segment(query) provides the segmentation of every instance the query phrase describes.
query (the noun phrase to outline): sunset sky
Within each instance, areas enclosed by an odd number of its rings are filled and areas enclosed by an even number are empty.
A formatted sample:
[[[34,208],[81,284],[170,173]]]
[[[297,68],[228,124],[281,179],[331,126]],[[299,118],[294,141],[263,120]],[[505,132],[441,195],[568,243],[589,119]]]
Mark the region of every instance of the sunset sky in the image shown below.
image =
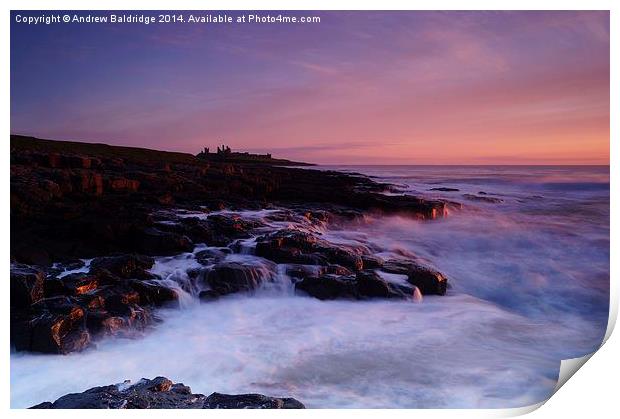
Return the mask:
[[[319,163],[368,164],[609,164],[609,14],[605,12],[329,12],[285,13],[289,15],[320,15],[321,24],[222,25],[188,24],[158,25],[26,25],[15,23],[13,11],[11,29],[11,132],[55,139],[66,139],[191,152],[224,142],[234,149],[272,153],[276,156]],[[36,12],[20,12],[24,15],[41,15]]]

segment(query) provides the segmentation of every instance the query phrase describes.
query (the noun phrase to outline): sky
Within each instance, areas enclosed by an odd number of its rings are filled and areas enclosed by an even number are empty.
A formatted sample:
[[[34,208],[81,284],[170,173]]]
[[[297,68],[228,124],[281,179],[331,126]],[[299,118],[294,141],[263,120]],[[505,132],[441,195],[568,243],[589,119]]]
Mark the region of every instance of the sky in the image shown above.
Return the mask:
[[[277,157],[327,164],[609,164],[609,12],[379,12],[281,12],[290,16],[320,16],[321,23],[291,24],[69,24],[29,25],[16,23],[16,14],[37,16],[42,12],[11,12],[11,132],[46,138],[85,141],[197,153],[204,147],[225,143],[235,150],[270,153]]]

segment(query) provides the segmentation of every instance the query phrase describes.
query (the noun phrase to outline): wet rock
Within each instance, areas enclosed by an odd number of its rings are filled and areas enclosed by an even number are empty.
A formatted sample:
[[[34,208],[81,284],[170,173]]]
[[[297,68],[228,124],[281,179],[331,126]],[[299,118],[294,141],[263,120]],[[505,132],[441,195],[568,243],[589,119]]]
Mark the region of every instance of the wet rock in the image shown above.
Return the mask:
[[[137,291],[140,297],[140,305],[152,305],[158,307],[165,305],[170,306],[178,306],[178,301],[179,297],[176,291],[170,288],[164,286],[154,281],[134,280],[130,280],[129,285],[136,291]]]
[[[41,140],[36,138],[11,135],[11,255],[16,262],[43,265],[55,261],[104,255],[119,251],[158,255],[171,255],[192,250],[192,242],[228,246],[233,240],[247,238],[264,223],[256,220],[243,220],[237,215],[227,213],[210,215],[207,220],[197,220],[194,228],[188,223],[183,231],[168,230],[149,221],[149,215],[166,208],[173,202],[184,208],[206,207],[213,210],[226,208],[259,209],[276,205],[289,208],[294,219],[315,225],[347,219],[361,219],[366,211],[404,214],[420,218],[434,218],[445,214],[446,203],[404,195],[400,196],[381,194],[390,188],[365,176],[335,172],[250,164],[201,161],[193,156],[142,149],[136,150],[104,145]],[[301,250],[294,263],[332,264],[341,262],[326,260],[326,255]]]
[[[302,409],[306,407],[303,404],[294,398],[280,398],[270,397],[259,394],[251,394],[231,395],[218,393],[214,393],[206,398],[203,408],[208,409]]]
[[[10,272],[10,303],[12,307],[21,308],[27,307],[44,297],[44,281],[45,275],[43,271],[27,265],[12,265]]]
[[[443,274],[433,269],[409,260],[391,259],[386,261],[380,269],[382,271],[395,274],[406,275],[409,283],[417,287],[423,295],[445,295],[448,285],[448,280]]]
[[[87,328],[91,333],[99,335],[117,335],[127,327],[127,323],[124,317],[114,316],[102,309],[97,309],[88,311],[86,320]]]
[[[141,183],[137,180],[122,178],[114,178],[107,181],[106,187],[113,191],[118,192],[137,192]]]
[[[340,265],[355,271],[359,271],[363,269],[363,261],[360,254],[356,254],[354,250],[344,247],[333,245],[320,244],[317,248],[318,253],[325,256],[330,263]]]
[[[140,251],[150,255],[172,255],[184,252],[190,252],[193,248],[193,243],[187,236],[173,233],[174,232],[163,231],[157,228],[151,227],[145,229],[138,233],[137,240],[137,247]]]
[[[317,277],[329,274],[340,276],[345,276],[353,274],[348,268],[338,265],[309,265],[291,264],[287,264],[285,269],[286,275],[292,278],[295,283],[298,280],[310,277]]]
[[[61,278],[51,278],[45,280],[45,293],[46,297],[58,296],[59,295],[63,296],[67,295],[72,296],[84,294],[94,290],[99,286],[99,277],[96,275],[87,275],[83,273],[75,273],[73,274],[66,275]]]
[[[309,260],[303,257],[303,252],[311,252],[317,241],[315,237],[308,233],[292,229],[284,229],[259,237],[257,240],[255,251],[257,256],[263,257],[278,263],[296,263],[303,264]]]
[[[246,292],[254,290],[260,286],[265,280],[270,280],[270,276],[273,272],[274,266],[269,267],[248,265],[237,262],[223,262],[216,265],[210,270],[206,276],[206,282],[214,293],[218,295],[224,295],[239,292]]]
[[[155,320],[149,310],[135,304],[125,304],[120,311],[118,308],[111,310],[106,307],[98,309],[88,310],[86,320],[87,327],[91,334],[97,337],[104,335],[110,335],[128,337],[134,337],[152,325]]]
[[[257,238],[255,251],[257,255],[278,263],[287,263],[313,265],[322,265],[337,264],[355,271],[363,269],[363,262],[361,256],[352,249],[343,246],[335,245],[323,240],[308,232],[292,229],[283,229]]]
[[[101,174],[90,171],[82,170],[84,171],[71,172],[71,188],[77,192],[92,194],[96,196],[101,196],[103,193],[103,179]]]
[[[232,251],[228,248],[219,248],[217,249],[211,248],[204,250],[200,251],[195,254],[195,257],[198,262],[203,265],[211,265],[220,261],[226,257]]]
[[[437,200],[427,200],[419,197],[408,195],[387,195],[366,191],[362,193],[355,193],[346,197],[351,205],[363,209],[379,211],[386,213],[392,213],[409,215],[421,219],[434,219],[443,217],[446,211],[446,206],[445,202]]]
[[[316,277],[325,272],[320,271],[322,267],[311,265],[287,264],[285,267],[285,273],[294,280],[302,279],[308,277],[312,276]]]
[[[153,266],[154,260],[152,257],[135,254],[128,254],[125,255],[102,257],[92,260],[90,267],[90,272],[96,272],[102,269],[104,269],[121,278],[132,278],[149,279],[154,277],[146,271]]]
[[[383,264],[384,263],[383,259],[377,256],[371,255],[361,255],[362,262],[363,266],[363,269],[373,269],[380,268]]]
[[[73,352],[81,351],[89,347],[91,338],[89,332],[83,327],[74,327],[74,323],[65,316],[57,316],[46,314],[37,318],[31,326],[31,346],[26,350],[37,352],[56,354],[67,354]],[[17,348],[18,350],[27,348]]]
[[[91,169],[92,161],[89,157],[80,155],[66,155],[60,156],[56,153],[54,156],[54,165],[52,166],[52,157],[50,154],[50,166],[55,167],[61,166],[67,168]],[[60,159],[60,163],[58,163],[58,159]]]
[[[318,277],[308,277],[295,284],[295,289],[302,291],[311,296],[322,300],[345,299],[359,299],[357,287],[357,282],[355,276],[341,276],[329,274]]]
[[[460,190],[456,188],[444,187],[433,187],[435,188],[430,188],[429,191],[433,191],[450,192],[457,192]]]
[[[213,234],[211,239],[214,245],[224,246],[236,239],[246,238],[250,237],[250,232],[254,229],[263,226],[263,223],[255,220],[248,220],[243,218],[237,214],[215,214],[210,216],[206,219]]]
[[[195,243],[204,243],[215,246],[215,245],[222,246],[227,245],[230,241],[229,237],[219,236],[217,230],[214,230],[208,221],[195,217],[178,217],[173,213],[171,214],[158,214],[161,219],[157,219],[157,228],[161,231],[165,231],[181,237],[185,237]]]
[[[463,194],[463,197],[469,200],[474,201],[489,203],[502,203],[503,201],[502,199],[488,196],[486,196],[486,194],[482,196],[470,194]]]
[[[178,297],[175,291],[150,281],[118,278],[106,270],[99,270],[93,274],[71,274],[61,278],[49,278],[45,280],[45,294],[54,296],[39,300],[26,309],[16,310],[11,315],[11,341],[17,351],[22,350],[63,354],[84,349],[90,344],[91,340],[102,335],[110,334],[130,336],[149,327],[154,321],[149,307],[177,302]]]
[[[359,297],[374,298],[385,298],[406,299],[413,296],[413,287],[406,287],[397,285],[389,282],[381,278],[378,274],[373,271],[363,271],[357,273],[356,277],[357,281],[357,289]]]
[[[319,268],[319,272],[322,274],[326,274],[341,275],[339,276],[346,275],[351,275],[352,273],[349,269],[343,266],[337,265],[327,265],[329,266],[321,267]]]
[[[201,408],[204,403],[205,395],[192,395],[189,387],[179,384],[174,384],[168,379],[164,377],[158,377],[152,380],[142,379],[133,386],[128,382],[120,384],[92,388],[82,393],[74,393],[65,395],[52,403],[47,402],[31,407],[35,409],[47,408],[58,409],[138,409],[161,408]]]
[[[105,309],[117,315],[121,315],[122,316],[131,314],[131,308],[140,304],[140,294],[132,288],[120,285],[118,286],[111,286],[100,288],[94,294],[104,299],[103,300]]]
[[[157,197],[157,202],[163,205],[168,206],[174,204],[175,201],[173,196],[171,194],[167,193],[164,194]]]
[[[54,402],[44,402],[30,408],[33,409],[169,409],[192,408],[204,409],[230,408],[304,408],[303,404],[293,398],[277,398],[256,394],[230,395],[214,393],[207,397],[202,394],[193,394],[190,388],[180,383],[175,383],[164,377],[157,377],[151,380],[143,379],[132,385],[129,381],[119,384],[92,388],[81,393],[74,393],[63,396]]]
[[[320,210],[310,210],[312,211],[308,211],[303,214],[305,218],[306,218],[313,223],[327,223],[330,219],[331,215],[328,211]]]
[[[11,343],[16,350],[63,354],[84,349],[95,339],[103,335],[118,335],[131,336],[151,326],[154,321],[150,308],[165,305],[178,305],[178,294],[173,290],[151,279],[136,279],[140,277],[154,278],[145,270],[153,265],[153,258],[136,255],[122,255],[92,260],[90,273],[79,272],[58,277],[58,269],[51,269],[46,278],[41,281],[45,273],[39,269],[21,265],[13,265],[13,275],[18,284],[26,284],[31,286],[25,296],[21,289],[21,299],[15,298],[20,305],[12,306],[11,319]]]
[[[367,270],[348,275],[340,275],[328,274],[316,277],[306,277],[295,284],[296,289],[304,292],[309,295],[322,300],[345,299],[349,299],[358,300],[363,299],[382,298],[407,299],[413,297],[414,289],[412,286],[404,286],[391,283],[381,278],[378,274],[371,270]]]
[[[24,350],[47,353],[64,354],[85,349],[90,343],[90,335],[85,326],[85,313],[75,300],[65,297],[56,297],[40,300],[34,304],[31,310],[34,315],[23,321],[10,325],[20,330],[21,338],[17,340],[13,334],[12,341],[16,350]]]
[[[97,295],[96,292],[91,292],[84,294],[73,297],[76,302],[83,308],[87,310],[100,309],[105,308],[105,301],[101,295]]]

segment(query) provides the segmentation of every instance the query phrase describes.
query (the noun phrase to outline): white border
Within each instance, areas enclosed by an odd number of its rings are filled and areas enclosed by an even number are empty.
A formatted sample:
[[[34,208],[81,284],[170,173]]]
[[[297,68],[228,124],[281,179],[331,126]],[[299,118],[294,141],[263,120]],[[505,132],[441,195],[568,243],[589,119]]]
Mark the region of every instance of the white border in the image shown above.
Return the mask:
[[[74,0],[60,0],[53,3],[30,0],[9,0],[3,2],[5,13],[0,34],[0,42],[5,59],[0,67],[2,78],[2,131],[8,135],[10,131],[9,60],[10,10],[56,9],[61,10],[198,10],[202,9],[219,10],[449,10],[611,10],[611,139],[617,134],[618,98],[618,31],[620,2],[609,0],[565,0],[561,1],[543,0],[450,0],[420,1],[387,0],[377,1],[360,0],[353,2],[329,0],[298,0],[294,1],[272,0],[255,1],[215,0],[210,1],[186,0],[176,0],[169,2],[162,0],[141,1],[135,0],[82,1]],[[619,343],[616,337],[611,339],[593,357],[579,374],[577,379],[571,380],[549,401],[548,405],[534,413],[535,417],[579,416],[610,417],[618,412],[616,375],[619,371],[618,366]],[[516,409],[480,410],[392,410],[386,411],[364,410],[312,410],[291,412],[281,411],[252,411],[252,415],[308,416],[316,414],[368,418],[386,415],[403,418],[412,414],[424,417],[499,417],[519,415],[536,409],[539,405]],[[0,365],[4,376],[1,383],[0,398],[3,409],[9,409],[9,326],[9,297],[7,276],[10,251],[7,233],[0,246],[2,253],[5,291],[1,294],[4,326],[1,336],[3,346],[7,351]],[[620,257],[618,247],[613,247],[618,236],[612,216],[611,225],[611,263],[610,270],[612,281],[610,318],[606,338],[609,338],[617,317],[618,299],[615,261]],[[2,207],[2,231],[9,232],[9,141],[6,137],[6,145],[0,159],[3,169],[2,173],[1,194],[4,200]],[[43,414],[53,417],[84,415],[85,412],[12,410],[6,413],[20,417]],[[618,209],[617,190],[618,168],[611,164],[611,214],[616,213]],[[188,415],[215,415],[221,417],[235,417],[250,414],[246,411],[200,411],[184,413]],[[168,411],[134,411],[132,416],[167,417]],[[113,416],[127,414],[123,412],[88,411],[89,416]],[[617,143],[610,141],[612,161],[617,155]],[[193,389],[199,392],[211,389]]]

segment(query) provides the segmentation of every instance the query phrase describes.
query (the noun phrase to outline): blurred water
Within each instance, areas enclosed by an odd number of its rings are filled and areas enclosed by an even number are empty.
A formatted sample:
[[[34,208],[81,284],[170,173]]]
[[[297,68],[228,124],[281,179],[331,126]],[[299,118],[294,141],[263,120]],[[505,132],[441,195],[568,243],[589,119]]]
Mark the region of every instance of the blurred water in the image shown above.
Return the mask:
[[[24,407],[94,386],[163,375],[191,386],[195,392],[259,393],[296,397],[310,407],[516,407],[535,403],[548,397],[555,385],[561,359],[580,356],[597,348],[605,332],[609,299],[609,167],[440,167],[374,166],[336,168],[376,176],[379,181],[399,184],[402,193],[412,193],[464,203],[464,208],[439,221],[423,222],[403,217],[369,217],[366,223],[320,230],[325,240],[367,246],[385,255],[416,255],[448,275],[452,286],[446,297],[425,296],[421,303],[386,301],[349,302],[341,301],[322,302],[308,297],[295,296],[285,270],[251,254],[252,240],[245,242],[244,254],[228,255],[229,260],[255,265],[269,281],[266,287],[253,296],[237,295],[207,304],[197,304],[195,294],[199,291],[184,270],[197,266],[192,253],[160,259],[152,270],[183,293],[183,310],[160,310],[164,323],[141,340],[105,339],[96,349],[66,356],[15,354],[11,356],[11,406]],[[463,194],[500,198],[502,203],[473,202]],[[428,191],[439,186],[460,189],[452,192]],[[269,212],[251,212],[246,217],[264,217]],[[284,222],[273,222],[275,227],[291,226]]]

